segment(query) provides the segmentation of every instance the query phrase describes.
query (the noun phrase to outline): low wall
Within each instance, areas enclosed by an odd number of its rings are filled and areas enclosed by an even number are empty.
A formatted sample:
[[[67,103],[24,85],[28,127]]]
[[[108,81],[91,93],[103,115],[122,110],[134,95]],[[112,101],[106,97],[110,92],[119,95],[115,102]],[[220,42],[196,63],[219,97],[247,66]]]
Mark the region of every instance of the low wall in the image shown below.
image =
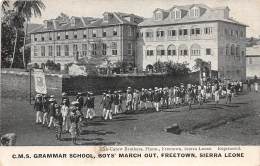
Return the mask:
[[[7,97],[27,99],[29,100],[30,94],[30,85],[29,72],[15,71],[11,71],[1,69],[1,93],[2,97]],[[62,75],[46,74],[46,78],[47,90],[49,94],[52,94],[60,96],[62,91]],[[31,84],[32,96],[35,95],[34,78],[32,74],[31,80]]]
[[[183,84],[190,83],[199,83],[199,77],[198,73],[195,73],[190,75],[184,76],[177,76],[157,75],[135,76],[121,76],[97,77],[91,76],[93,77],[87,76],[88,77],[82,76],[71,76],[63,77],[62,84],[63,91],[73,94],[80,91],[81,92],[92,91],[96,93],[100,93],[101,92],[109,89],[112,90],[117,90],[119,89],[124,90],[129,86],[139,89],[144,88],[151,88],[156,86],[158,87],[173,86],[174,84],[185,83]]]
[[[143,88],[162,87],[168,86],[169,87],[175,84],[180,84],[181,82],[185,84],[190,83],[198,83],[199,79],[198,72],[190,75],[184,76],[178,76],[156,75],[149,75],[135,76],[131,75],[102,77],[103,76],[72,76],[64,75],[46,74],[46,78],[47,90],[48,94],[53,94],[60,97],[62,92],[67,92],[70,94],[74,94],[80,92],[92,91],[97,94],[109,89],[112,90],[119,90],[117,89],[125,90],[129,86],[139,89]],[[29,101],[30,91],[30,87],[29,72],[1,70],[1,93],[2,97],[21,98]],[[32,74],[31,81],[32,96],[35,96],[34,78]]]

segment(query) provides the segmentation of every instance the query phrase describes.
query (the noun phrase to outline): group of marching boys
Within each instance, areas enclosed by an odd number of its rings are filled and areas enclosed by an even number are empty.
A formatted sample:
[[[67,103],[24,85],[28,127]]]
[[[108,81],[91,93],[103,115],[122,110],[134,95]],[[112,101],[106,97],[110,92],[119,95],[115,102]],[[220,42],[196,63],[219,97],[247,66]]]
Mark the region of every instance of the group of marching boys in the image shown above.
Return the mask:
[[[185,87],[182,83],[178,86],[160,88],[156,87],[147,89],[143,88],[140,91],[129,86],[124,94],[121,90],[112,92],[109,90],[105,93],[103,93],[100,105],[103,107],[102,112],[102,119],[107,120],[112,119],[113,115],[120,113],[126,112],[126,113],[139,110],[151,110],[153,109],[158,112],[163,108],[169,108],[173,109],[177,106],[181,106],[188,105],[188,110],[191,111],[191,105],[197,103],[201,105],[210,99],[214,99],[216,104],[218,104],[221,97],[226,97],[226,103],[231,103],[231,99],[236,92],[242,91],[242,82],[233,82],[225,84],[220,82],[210,83],[206,83],[202,85],[193,85],[189,84]],[[62,101],[59,105],[58,103],[53,95],[49,96],[45,95],[37,94],[35,98],[34,110],[36,111],[36,123],[49,128],[54,126],[56,130],[56,139],[60,141],[62,133],[71,133],[72,141],[75,145],[77,136],[81,133],[81,125],[84,118],[91,120],[96,116],[95,109],[95,98],[92,92],[88,92],[85,98],[82,93],[77,93],[75,100],[70,102],[68,95],[66,93],[62,93]],[[125,103],[126,108],[123,112],[123,100]]]

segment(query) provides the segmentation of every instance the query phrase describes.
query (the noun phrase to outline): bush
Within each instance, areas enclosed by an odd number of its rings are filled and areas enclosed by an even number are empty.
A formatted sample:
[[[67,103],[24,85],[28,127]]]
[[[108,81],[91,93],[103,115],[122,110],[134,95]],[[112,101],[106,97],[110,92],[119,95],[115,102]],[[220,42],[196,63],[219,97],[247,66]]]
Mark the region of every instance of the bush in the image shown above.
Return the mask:
[[[165,73],[169,75],[185,75],[190,73],[190,69],[186,66],[189,64],[179,63],[174,63],[171,61],[167,62],[163,62],[157,61],[159,62],[156,62],[153,66],[155,72],[160,73]]]
[[[56,71],[60,71],[61,67],[60,63],[57,63],[57,64],[50,60],[48,60],[45,65],[49,70]]]

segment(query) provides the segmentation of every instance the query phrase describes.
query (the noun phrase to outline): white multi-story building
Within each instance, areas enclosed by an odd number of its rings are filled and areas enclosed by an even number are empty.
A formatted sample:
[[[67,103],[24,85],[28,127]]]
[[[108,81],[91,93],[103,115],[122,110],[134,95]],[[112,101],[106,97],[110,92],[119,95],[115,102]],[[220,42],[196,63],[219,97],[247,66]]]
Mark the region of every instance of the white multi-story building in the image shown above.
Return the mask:
[[[234,19],[229,16],[229,8],[227,7],[211,8],[202,4],[192,4],[194,5],[174,6],[167,10],[157,8],[153,12],[153,17],[146,19],[138,25],[140,33],[137,46],[137,55],[142,55],[137,58],[136,64],[139,70],[144,70],[150,67],[157,61],[171,61],[181,63],[188,63],[191,70],[195,63],[195,58],[200,58],[211,64],[211,70],[214,70],[218,72],[218,77],[228,79],[245,79],[246,77],[245,39],[246,35],[246,25],[234,20]]]

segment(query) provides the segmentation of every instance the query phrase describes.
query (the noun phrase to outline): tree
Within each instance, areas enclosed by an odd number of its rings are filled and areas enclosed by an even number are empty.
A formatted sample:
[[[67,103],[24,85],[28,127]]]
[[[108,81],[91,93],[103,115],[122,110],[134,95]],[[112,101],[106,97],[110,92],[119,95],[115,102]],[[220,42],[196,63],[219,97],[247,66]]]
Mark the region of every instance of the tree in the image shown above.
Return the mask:
[[[202,71],[203,72],[207,73],[205,74],[208,75],[210,71],[209,70],[210,64],[207,62],[199,58],[198,58],[196,59],[195,60],[195,65],[192,67],[196,70],[199,70],[200,76],[200,80],[203,80],[201,79],[202,75]]]
[[[27,33],[28,28],[28,24],[30,20],[31,17],[34,16],[36,17],[41,16],[41,10],[44,9],[45,9],[45,7],[44,3],[40,0],[26,1],[22,1],[18,0],[13,3],[14,7],[19,15],[20,15],[24,18],[26,22],[25,33],[23,47],[23,62],[24,68],[26,68],[25,55],[25,48]]]
[[[158,73],[162,73],[164,69],[164,63],[160,61],[156,61],[153,65],[154,71]]]
[[[3,12],[5,13],[6,12],[8,7],[10,7],[10,6],[9,2],[10,4],[9,0],[3,0],[2,2],[2,6],[1,7]]]
[[[21,38],[19,37],[23,37],[22,28],[23,30],[23,24],[24,20],[22,16],[14,10],[10,10],[6,11],[3,18],[1,19],[3,20],[1,24],[3,29],[2,30],[2,36],[1,36],[4,42],[2,42],[2,49],[1,53],[3,53],[2,57],[3,56],[7,58],[4,60],[11,60],[10,64],[11,62],[10,68],[13,67],[14,61],[15,59],[20,58],[15,56],[17,54],[16,50],[20,48],[21,45],[20,40]],[[11,53],[10,54],[10,50],[13,50],[12,55],[12,57],[10,57]],[[14,49],[10,49],[10,46],[14,47],[12,48]],[[16,64],[19,64],[19,62],[16,62]],[[9,43],[10,45],[7,44]]]

